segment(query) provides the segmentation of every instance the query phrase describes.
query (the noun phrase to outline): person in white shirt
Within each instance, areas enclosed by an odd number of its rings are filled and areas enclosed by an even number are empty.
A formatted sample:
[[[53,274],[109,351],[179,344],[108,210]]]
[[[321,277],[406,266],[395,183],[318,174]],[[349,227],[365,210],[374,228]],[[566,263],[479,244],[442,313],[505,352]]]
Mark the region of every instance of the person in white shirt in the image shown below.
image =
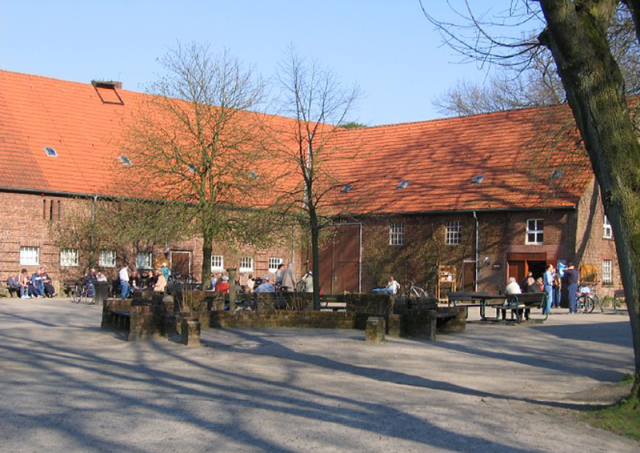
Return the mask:
[[[129,293],[129,276],[128,269],[127,265],[124,265],[119,272],[119,276],[121,287],[121,299],[124,300],[128,297]]]
[[[521,289],[516,280],[514,277],[510,277],[509,282],[510,283],[506,286],[505,293],[508,296],[515,294],[520,294],[522,293]]]

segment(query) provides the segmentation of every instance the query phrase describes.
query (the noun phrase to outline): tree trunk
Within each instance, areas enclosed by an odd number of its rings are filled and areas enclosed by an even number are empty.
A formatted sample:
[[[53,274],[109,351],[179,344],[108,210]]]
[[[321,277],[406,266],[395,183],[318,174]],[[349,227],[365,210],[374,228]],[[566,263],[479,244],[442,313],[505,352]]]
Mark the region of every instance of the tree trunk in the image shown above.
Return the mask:
[[[613,0],[589,3],[577,9],[571,0],[541,0],[541,6],[547,21],[547,27],[540,36],[540,41],[551,50],[567,94],[567,98],[591,161],[596,178],[601,189],[604,208],[613,229],[620,268],[631,325],[635,359],[635,394],[640,391],[640,211],[640,148],[628,110],[623,77],[612,55],[606,35],[606,12],[618,2]]]
[[[202,286],[203,290],[207,288],[211,283],[211,260],[212,254],[213,232],[206,228],[203,231],[203,244],[202,249],[203,253],[202,274]]]
[[[312,246],[312,257],[313,279],[313,306],[314,310],[320,310],[320,274],[319,251],[319,244],[320,228],[318,224],[318,220],[315,212],[311,211],[310,214],[311,238]]]

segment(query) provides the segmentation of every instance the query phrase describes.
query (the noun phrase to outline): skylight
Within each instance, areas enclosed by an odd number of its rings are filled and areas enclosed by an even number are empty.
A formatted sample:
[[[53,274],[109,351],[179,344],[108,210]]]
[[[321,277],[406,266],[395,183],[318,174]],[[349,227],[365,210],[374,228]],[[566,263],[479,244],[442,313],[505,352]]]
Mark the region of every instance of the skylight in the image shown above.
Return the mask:
[[[123,165],[131,166],[132,164],[132,162],[127,156],[121,155],[120,154],[119,159]]]
[[[197,171],[196,167],[191,165],[187,165],[188,170],[192,173],[196,173]]]
[[[485,178],[485,176],[483,175],[478,175],[474,177],[473,177],[471,181],[471,184],[480,184]]]
[[[341,190],[340,192],[343,193],[348,193],[351,189],[352,191],[353,186],[350,184],[346,184]]]
[[[57,152],[54,148],[50,147],[45,147],[44,149],[48,157],[58,157],[58,153]]]
[[[409,180],[404,180],[400,182],[396,188],[397,189],[406,189],[409,184]]]
[[[251,178],[254,179],[254,180],[259,178],[259,176],[255,171],[251,170],[249,170],[248,173]]]
[[[560,169],[555,169],[550,176],[550,179],[559,179],[563,176],[564,172]]]

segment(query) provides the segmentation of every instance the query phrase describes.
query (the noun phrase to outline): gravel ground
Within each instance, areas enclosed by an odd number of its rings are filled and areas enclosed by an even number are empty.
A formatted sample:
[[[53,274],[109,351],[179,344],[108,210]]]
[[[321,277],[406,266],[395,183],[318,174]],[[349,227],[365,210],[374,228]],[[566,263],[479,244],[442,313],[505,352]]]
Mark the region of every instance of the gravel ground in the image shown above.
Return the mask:
[[[638,452],[640,444],[590,427],[562,414],[566,409],[583,410],[607,400],[607,387],[632,370],[633,355],[628,316],[612,313],[570,316],[559,310],[544,325],[510,326],[470,322],[464,334],[440,335],[435,343],[393,338],[382,344],[365,344],[363,332],[352,330],[251,329],[203,331],[203,348],[188,348],[171,341],[161,340],[127,343],[121,334],[101,330],[99,307],[72,304],[66,299],[31,300],[0,299],[0,452],[198,452],[203,451],[362,452]]]

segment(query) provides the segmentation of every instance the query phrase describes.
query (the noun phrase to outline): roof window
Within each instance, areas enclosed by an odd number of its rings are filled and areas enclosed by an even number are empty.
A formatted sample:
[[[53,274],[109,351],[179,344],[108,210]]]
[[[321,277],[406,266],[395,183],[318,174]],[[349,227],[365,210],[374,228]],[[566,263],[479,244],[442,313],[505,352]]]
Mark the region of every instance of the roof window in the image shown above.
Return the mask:
[[[252,170],[249,170],[248,173],[250,177],[250,178],[255,180],[259,178],[259,174]]]
[[[480,184],[485,178],[485,176],[483,175],[477,175],[471,179],[471,184]]]
[[[187,165],[187,167],[188,171],[195,174],[196,172],[197,174],[197,168],[195,166],[191,165]]]
[[[563,175],[564,174],[563,170],[559,169],[555,169],[550,176],[550,179],[560,179]]]
[[[348,193],[351,189],[352,191],[353,186],[350,184],[346,184],[341,190],[340,192],[343,193]]]
[[[56,150],[52,147],[45,147],[44,149],[46,153],[47,156],[52,157],[58,157],[58,154]]]
[[[396,189],[406,189],[409,184],[409,180],[402,180],[396,187]]]
[[[91,82],[95,89],[101,101],[105,104],[124,105],[124,101],[118,92],[118,89],[122,89],[122,83],[115,81],[108,81],[92,80]]]
[[[130,166],[132,165],[132,162],[127,156],[121,155],[119,157],[120,162],[125,165]]]

